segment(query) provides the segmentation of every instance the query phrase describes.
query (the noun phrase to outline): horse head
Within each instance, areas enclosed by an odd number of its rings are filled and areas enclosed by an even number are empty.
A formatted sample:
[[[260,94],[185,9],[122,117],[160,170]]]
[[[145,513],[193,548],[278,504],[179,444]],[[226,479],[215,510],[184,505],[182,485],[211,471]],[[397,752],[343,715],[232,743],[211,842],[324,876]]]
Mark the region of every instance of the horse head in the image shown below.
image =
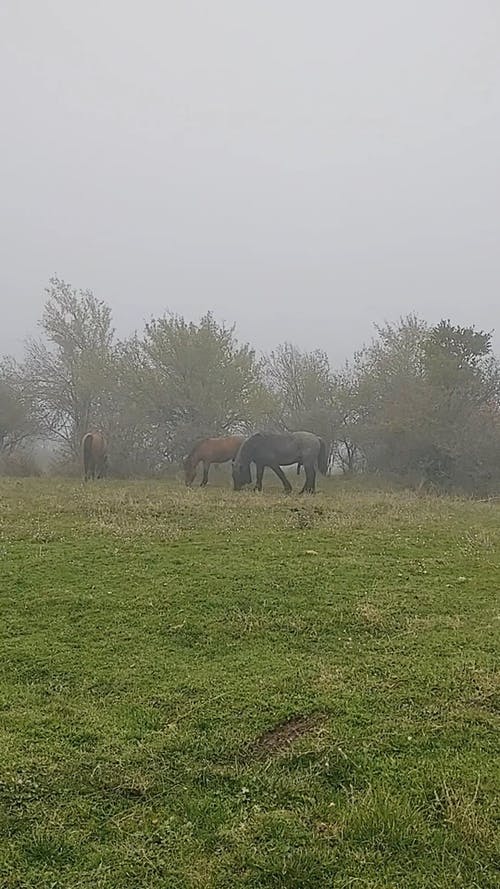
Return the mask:
[[[182,464],[184,469],[185,477],[185,482],[186,486],[190,486],[193,482],[196,475],[196,466],[193,466],[193,462],[190,455],[183,456]]]
[[[250,463],[248,462],[243,462],[235,458],[232,462],[232,470],[233,486],[235,491],[239,491],[246,485],[251,484],[252,478],[251,480]]]

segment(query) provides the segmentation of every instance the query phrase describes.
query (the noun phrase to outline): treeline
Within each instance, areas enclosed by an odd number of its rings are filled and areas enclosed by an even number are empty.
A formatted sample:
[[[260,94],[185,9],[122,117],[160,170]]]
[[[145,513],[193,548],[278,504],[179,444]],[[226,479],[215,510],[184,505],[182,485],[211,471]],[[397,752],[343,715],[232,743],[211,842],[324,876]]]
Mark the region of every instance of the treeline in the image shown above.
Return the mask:
[[[42,441],[56,442],[59,471],[71,471],[79,457],[81,437],[91,428],[101,428],[109,439],[111,472],[119,476],[159,474],[176,464],[198,437],[261,429],[306,429],[318,433],[329,443],[333,460],[345,473],[377,472],[406,484],[479,494],[493,493],[500,489],[500,363],[492,353],[491,334],[443,321],[432,327],[413,315],[376,329],[373,340],[340,369],[331,368],[327,355],[319,350],[305,352],[286,342],[266,356],[258,356],[250,346],[239,342],[233,329],[219,324],[209,312],[197,324],[170,313],[147,324],[142,332],[122,341],[116,337],[109,307],[88,291],[77,291],[56,277],[49,283],[39,339],[28,340],[21,362],[5,356],[0,365],[0,449],[4,472],[30,472],[29,444]]]

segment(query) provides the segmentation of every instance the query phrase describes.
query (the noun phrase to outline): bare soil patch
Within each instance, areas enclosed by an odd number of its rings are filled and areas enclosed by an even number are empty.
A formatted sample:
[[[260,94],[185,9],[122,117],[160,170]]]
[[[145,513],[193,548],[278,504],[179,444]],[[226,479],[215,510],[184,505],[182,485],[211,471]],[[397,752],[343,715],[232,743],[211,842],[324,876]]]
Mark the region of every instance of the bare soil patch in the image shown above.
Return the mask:
[[[262,734],[254,743],[252,748],[254,755],[258,758],[263,758],[278,753],[287,748],[300,738],[315,731],[321,723],[323,717],[319,714],[312,714],[306,715],[298,714],[276,725]]]

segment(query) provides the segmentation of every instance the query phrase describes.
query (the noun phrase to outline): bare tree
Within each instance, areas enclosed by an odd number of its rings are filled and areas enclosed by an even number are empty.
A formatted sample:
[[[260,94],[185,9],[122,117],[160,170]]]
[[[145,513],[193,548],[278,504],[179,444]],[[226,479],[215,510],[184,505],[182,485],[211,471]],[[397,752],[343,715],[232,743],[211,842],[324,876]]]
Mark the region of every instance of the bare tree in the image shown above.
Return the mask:
[[[105,415],[105,408],[113,378],[113,332],[110,309],[89,291],[76,291],[59,278],[52,278],[47,291],[48,297],[40,325],[45,336],[41,339],[28,341],[22,373],[25,390],[31,393],[34,415],[41,431],[48,437],[63,442],[74,454],[78,453],[82,436],[92,424],[102,425]]]

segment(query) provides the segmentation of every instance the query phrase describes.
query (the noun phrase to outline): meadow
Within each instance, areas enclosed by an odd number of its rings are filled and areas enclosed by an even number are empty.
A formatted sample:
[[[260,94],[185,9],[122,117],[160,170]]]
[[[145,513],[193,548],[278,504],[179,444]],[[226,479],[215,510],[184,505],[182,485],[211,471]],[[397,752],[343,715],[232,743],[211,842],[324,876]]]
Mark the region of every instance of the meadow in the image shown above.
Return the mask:
[[[50,479],[0,481],[0,752],[0,885],[6,889],[170,887],[179,889],[229,889],[265,887],[359,889],[494,889],[499,874],[500,504],[358,489],[344,481],[320,479],[316,497],[285,496],[266,476],[264,494],[234,493],[225,485],[188,490],[178,482],[82,482]]]

